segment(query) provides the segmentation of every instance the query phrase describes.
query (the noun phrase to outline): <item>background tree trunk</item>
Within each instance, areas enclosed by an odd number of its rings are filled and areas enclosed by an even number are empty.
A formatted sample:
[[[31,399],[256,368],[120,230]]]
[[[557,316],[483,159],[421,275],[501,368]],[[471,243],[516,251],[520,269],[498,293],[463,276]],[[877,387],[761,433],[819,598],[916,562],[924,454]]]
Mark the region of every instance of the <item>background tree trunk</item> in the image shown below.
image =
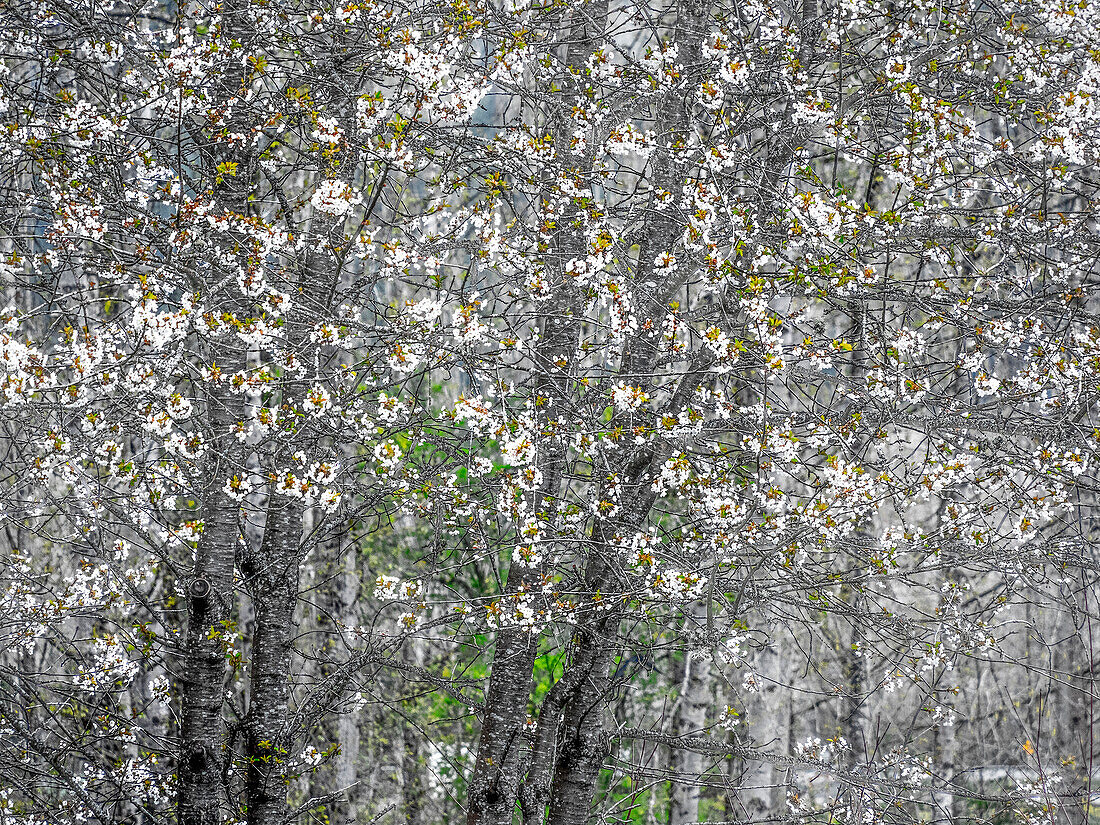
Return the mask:
[[[755,693],[749,695],[746,704],[746,732],[755,746],[768,753],[786,757],[790,751],[791,698],[785,686],[789,676],[780,633],[775,631],[753,659]],[[772,762],[733,758],[733,763],[736,769],[738,816],[750,822],[778,818],[786,812],[786,771]]]
[[[697,736],[705,731],[707,724],[707,711],[714,706],[714,693],[719,684],[712,677],[710,670],[710,647],[707,643],[702,650],[686,650],[678,677],[679,695],[673,720],[673,733],[678,736]],[[669,809],[669,825],[686,825],[699,822],[699,806],[701,789],[696,780],[703,774],[704,754],[685,749],[672,749],[671,768],[674,776]],[[689,639],[701,635],[705,638],[707,622],[707,608],[704,602],[695,602],[684,612],[683,633]]]

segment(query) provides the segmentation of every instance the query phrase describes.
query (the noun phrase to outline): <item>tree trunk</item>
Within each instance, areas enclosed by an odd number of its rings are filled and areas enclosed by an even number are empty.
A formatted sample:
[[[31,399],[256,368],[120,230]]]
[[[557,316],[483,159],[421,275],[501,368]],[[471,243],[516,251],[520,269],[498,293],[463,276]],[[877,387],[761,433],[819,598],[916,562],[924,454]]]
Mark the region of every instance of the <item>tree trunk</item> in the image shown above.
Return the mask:
[[[249,571],[256,617],[247,726],[247,761],[246,793],[248,825],[283,825],[287,815],[286,765],[292,740],[285,726],[290,688],[288,678],[294,634],[293,613],[298,593],[298,570],[302,507],[296,502],[276,498],[270,505],[260,556],[254,562],[256,569]]]
[[[955,781],[956,763],[956,729],[954,717],[954,707],[955,685],[959,679],[959,673],[953,668],[945,668],[939,679],[933,683],[934,691],[929,698],[929,703],[939,707],[940,718],[933,734],[933,785],[938,787],[932,794],[933,809],[931,819],[932,825],[955,825],[957,820],[956,799],[950,788]],[[944,583],[957,584],[960,571],[950,567],[944,571]]]
[[[424,825],[426,816],[425,797],[428,789],[424,779],[426,769],[423,748],[423,739],[419,719],[424,717],[422,700],[416,697],[405,700],[402,751],[402,786],[404,817],[405,825]],[[404,658],[413,665],[423,668],[427,660],[427,639],[415,635],[403,649]]]
[[[530,747],[527,719],[539,636],[527,629],[504,628],[498,629],[477,756],[468,791],[468,825],[510,825],[518,802]],[[557,295],[540,320],[537,370],[542,370],[534,394],[547,411],[547,434],[539,448],[540,466],[544,481],[534,498],[534,512],[545,518],[556,505],[566,456],[566,444],[556,435],[563,429],[558,425],[571,390],[568,367],[560,370],[550,368],[562,355],[571,360],[576,352],[581,327],[577,319],[579,305],[575,290],[567,284],[563,274],[565,263],[580,253],[581,244],[572,232],[557,232],[554,241],[554,253],[546,265],[558,267]],[[504,591],[506,597],[533,587],[540,580],[541,564],[530,566],[513,557]],[[570,64],[580,66],[591,52],[590,37],[582,24],[575,33],[581,39],[570,47]],[[556,142],[562,155],[568,156],[570,130],[558,128]],[[597,4],[606,15],[606,3]]]
[[[772,637],[754,660],[758,692],[748,703],[747,724],[749,733],[756,747],[766,752],[784,756],[788,755],[790,744],[791,702],[782,682],[784,667],[789,665],[778,648],[776,639]],[[783,779],[784,770],[772,762],[762,761],[738,761],[741,765],[737,798],[742,809],[737,814],[749,822],[779,817],[785,807],[785,785]]]
[[[557,741],[566,702],[578,683],[580,676],[578,669],[570,668],[563,675],[549,690],[539,710],[535,741],[529,762],[530,766],[522,788],[521,800],[524,825],[543,825],[550,794],[550,786],[555,762]]]
[[[234,594],[234,562],[238,533],[236,503],[223,491],[219,482],[234,468],[232,444],[225,460],[221,459],[214,440],[209,447],[212,464],[206,480],[209,497],[203,508],[205,527],[198,544],[194,569],[187,587],[187,605],[188,617],[184,659],[180,672],[182,712],[177,808],[180,825],[217,825],[221,819],[222,778],[227,756],[224,750],[225,727],[222,714],[226,665],[223,621],[230,618]],[[213,393],[208,403],[211,409],[211,428],[215,436],[233,441],[228,429],[238,418],[238,397]]]
[[[369,793],[371,797],[366,822],[393,825],[401,823],[401,807],[403,799],[402,791],[404,780],[399,735],[393,726],[386,724],[384,709],[376,714],[372,713],[375,731],[381,734],[376,740],[371,749],[375,759],[371,773]]]
[[[340,714],[337,723],[337,739],[340,749],[335,772],[336,791],[342,794],[343,800],[339,807],[337,822],[354,822],[358,820],[357,813],[359,792],[357,788],[361,720],[358,713],[349,710]],[[356,619],[355,603],[358,592],[358,576],[356,570],[356,551],[354,546],[345,546],[344,551],[344,564],[343,581],[340,594],[340,619],[346,624],[354,624]]]
[[[592,629],[580,631],[577,638],[577,653],[571,667],[577,669],[579,676],[578,684],[566,706],[562,722],[562,740],[550,792],[548,825],[583,825],[587,822],[599,774],[609,751],[608,741],[604,730],[603,713],[608,698],[611,667],[617,645],[606,641],[607,634],[615,635],[621,614],[616,608]]]
[[[933,807],[931,820],[932,825],[955,825],[957,816],[955,795],[950,791],[950,785],[953,781],[955,769],[955,727],[941,725],[934,730],[933,749],[934,781],[942,787],[932,793]]]
[[[842,667],[844,679],[844,694],[841,711],[840,728],[851,749],[853,761],[869,759],[873,749],[866,692],[866,665],[861,654],[864,643],[864,622],[859,612],[862,608],[858,597],[853,603],[842,595],[842,600],[852,604],[854,611],[847,645],[841,652]]]
[[[527,630],[505,629],[498,632],[478,751],[478,757],[469,790],[468,825],[510,825],[518,796],[520,779],[524,768],[527,745],[524,732],[529,698],[533,683],[533,669],[538,638]]]
[[[685,652],[680,679],[680,693],[673,722],[673,730],[676,736],[700,736],[705,729],[707,709],[713,702],[713,682],[711,676],[709,659],[702,656],[693,657],[690,650]],[[671,763],[674,776],[670,804],[669,825],[688,825],[698,822],[700,794],[700,787],[696,780],[703,773],[704,758],[702,753],[686,749],[673,749]],[[694,602],[683,622],[689,638],[706,629],[707,609],[704,601]]]
[[[241,396],[215,385],[205,401],[208,419],[207,454],[208,467],[204,468],[202,513],[204,528],[197,546],[193,571],[187,586],[187,625],[185,649],[180,673],[182,708],[178,769],[177,815],[180,825],[217,825],[220,821],[226,761],[232,757],[225,752],[223,710],[226,665],[225,636],[235,600],[234,565],[239,535],[238,504],[222,486],[243,468],[242,453],[231,428],[245,417]],[[254,175],[254,154],[250,148],[230,148],[212,141],[205,176],[214,183],[215,195],[228,211],[245,214]],[[248,0],[231,0],[224,5],[224,27],[230,39],[245,40]],[[225,71],[218,92],[226,101],[240,91],[242,69],[238,66]],[[229,346],[210,359],[226,373],[242,366],[245,355]],[[215,177],[218,162],[232,162],[241,174],[227,178]],[[232,312],[239,296],[233,293],[222,297],[224,307]],[[251,130],[240,113],[231,127],[243,133]]]
[[[1054,635],[1053,667],[1058,676],[1047,699],[1052,709],[1050,721],[1056,756],[1066,765],[1061,820],[1066,825],[1088,825],[1088,795],[1094,791],[1091,780],[1097,756],[1095,740],[1097,705],[1095,691],[1095,647],[1100,638],[1092,618],[1096,610],[1096,583],[1089,581],[1089,567],[1095,564],[1086,548],[1082,559],[1080,583],[1064,584],[1061,590],[1061,601],[1072,608],[1065,617],[1057,620]]]

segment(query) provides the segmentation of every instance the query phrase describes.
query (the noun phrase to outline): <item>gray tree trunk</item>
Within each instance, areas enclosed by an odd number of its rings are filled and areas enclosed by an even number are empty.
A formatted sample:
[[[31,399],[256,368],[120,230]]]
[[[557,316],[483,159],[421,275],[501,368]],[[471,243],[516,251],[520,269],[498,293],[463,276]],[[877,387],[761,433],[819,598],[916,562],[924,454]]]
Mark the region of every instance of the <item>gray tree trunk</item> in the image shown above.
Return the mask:
[[[747,702],[747,732],[755,746],[766,752],[787,756],[790,749],[791,699],[784,687],[784,668],[788,663],[780,649],[778,640],[773,637],[754,659],[758,692]],[[737,814],[749,821],[764,820],[780,816],[785,809],[785,770],[768,761],[746,761],[741,764],[737,799],[742,809]]]
[[[956,739],[954,726],[941,726],[934,731],[933,750],[933,762],[936,781],[941,787],[932,793],[933,809],[931,820],[932,825],[955,825],[957,819],[956,798],[948,786],[954,779],[956,755]]]
[[[417,700],[413,699],[405,701],[406,709],[403,731],[402,752],[402,782],[404,818],[405,825],[425,825],[427,812],[425,795],[428,790],[428,785],[425,781],[426,762],[424,752],[422,731],[418,728]],[[427,659],[427,639],[417,636],[412,638],[403,651],[406,661],[418,667],[424,667]]]
[[[510,825],[520,799],[522,782],[528,772],[531,747],[527,722],[538,636],[526,629],[501,628],[497,634],[477,756],[468,791],[468,825]],[[546,370],[537,381],[536,396],[547,401],[548,432],[558,432],[557,419],[563,414],[564,402],[571,392],[567,368],[556,372],[546,368],[564,353],[569,359],[576,350],[581,327],[576,317],[577,298],[561,277],[557,296],[539,322],[538,369]],[[549,436],[540,447],[540,463],[544,481],[535,498],[534,512],[550,517],[560,488],[567,446],[557,436]],[[505,588],[505,596],[528,589],[539,579],[540,565],[532,567],[513,560]],[[580,68],[591,52],[594,35],[582,25],[570,31],[573,41],[569,48],[568,64]],[[553,257],[562,267],[580,251],[579,239],[571,232],[558,232],[553,241]],[[535,811],[545,805],[545,793],[541,786],[527,791],[525,821],[534,821]],[[554,136],[559,154],[567,157],[571,130],[559,125]],[[606,1],[588,16],[600,19],[601,32],[606,8]]]
[[[708,709],[714,704],[714,687],[709,660],[706,656],[693,657],[690,651],[685,653],[680,679],[680,692],[673,720],[673,730],[676,736],[700,736],[706,727]],[[702,773],[704,765],[704,754],[686,749],[672,749],[671,765],[675,778],[672,784],[670,804],[669,825],[690,825],[698,822],[701,787],[696,780]],[[693,603],[684,621],[685,629],[689,637],[705,631],[707,620],[707,607],[703,601]]]
[[[234,560],[238,534],[236,502],[223,493],[219,482],[233,466],[234,447],[230,427],[238,418],[239,398],[212,392],[208,402],[211,412],[211,463],[206,478],[208,498],[203,507],[205,527],[197,547],[195,565],[189,582],[187,603],[188,621],[183,661],[180,673],[182,706],[177,807],[180,825],[217,825],[221,820],[223,785],[225,723],[222,714],[226,665],[222,622],[231,616],[234,599]],[[216,445],[224,440],[227,452],[223,461]]]
[[[234,600],[234,565],[239,534],[237,502],[222,490],[226,479],[241,469],[241,450],[230,428],[245,417],[241,396],[217,387],[207,395],[207,466],[204,470],[202,512],[205,525],[196,550],[194,567],[187,585],[187,632],[180,675],[182,707],[178,769],[177,815],[180,825],[217,825],[221,820],[225,763],[223,706],[226,665],[223,621],[231,619]],[[217,162],[232,161],[241,172],[214,185],[218,200],[228,209],[243,215],[247,210],[249,191],[255,176],[255,160],[253,150],[215,144],[204,172],[208,180],[214,180]],[[230,0],[225,4],[223,22],[230,36],[244,40],[248,25],[246,0]],[[244,352],[223,347],[216,360],[223,370],[234,371],[244,364]],[[228,70],[218,92],[227,99],[240,91],[241,68]],[[240,112],[233,128],[242,133],[251,129]],[[232,311],[237,296],[222,296],[223,307]]]
[[[354,822],[358,819],[358,802],[360,792],[357,786],[360,743],[359,714],[351,711],[340,714],[337,723],[337,740],[340,750],[336,764],[335,775],[336,791],[344,794],[344,801],[339,807],[339,821]],[[358,577],[356,569],[356,554],[354,546],[344,547],[344,562],[343,581],[340,590],[340,612],[342,621],[347,624],[354,624],[356,615],[355,604],[358,593]]]
[[[578,640],[578,654],[571,665],[580,675],[578,685],[566,705],[562,721],[562,739],[550,792],[548,822],[552,825],[584,825],[588,820],[600,770],[608,754],[608,742],[604,731],[603,712],[607,702],[611,668],[614,658],[615,646],[604,639],[609,633],[613,638],[620,616],[616,610],[611,615],[597,623],[594,629],[582,631]]]
[[[256,615],[246,740],[248,764],[246,780],[247,825],[283,825],[287,812],[286,764],[289,758],[291,743],[286,723],[289,694],[289,671],[294,633],[293,614],[298,594],[298,568],[302,507],[297,503],[275,498],[270,507],[260,555],[249,575],[252,585],[252,597]]]

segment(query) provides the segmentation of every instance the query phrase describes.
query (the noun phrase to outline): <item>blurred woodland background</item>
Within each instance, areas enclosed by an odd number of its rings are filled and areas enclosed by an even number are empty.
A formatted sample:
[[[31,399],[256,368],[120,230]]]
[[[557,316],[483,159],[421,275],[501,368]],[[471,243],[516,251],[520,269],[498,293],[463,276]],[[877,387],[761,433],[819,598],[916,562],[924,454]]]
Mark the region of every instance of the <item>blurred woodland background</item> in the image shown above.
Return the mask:
[[[1097,775],[1098,538],[1100,6],[1095,0],[356,0],[0,0],[0,825],[579,823],[1009,823],[1086,825]]]

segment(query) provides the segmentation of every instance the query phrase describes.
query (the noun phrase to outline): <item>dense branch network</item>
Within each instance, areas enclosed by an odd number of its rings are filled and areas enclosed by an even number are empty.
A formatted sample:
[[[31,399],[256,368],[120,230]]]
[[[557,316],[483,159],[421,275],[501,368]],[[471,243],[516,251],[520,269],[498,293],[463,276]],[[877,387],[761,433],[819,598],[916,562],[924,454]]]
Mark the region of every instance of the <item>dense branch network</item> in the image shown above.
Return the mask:
[[[1100,5],[1022,0],[685,0],[666,3],[390,0],[63,3],[0,3],[0,542],[0,821],[283,825],[292,821],[539,823],[1012,821],[1085,825],[1095,772],[1096,460],[1100,444],[1096,165],[1100,157]]]

